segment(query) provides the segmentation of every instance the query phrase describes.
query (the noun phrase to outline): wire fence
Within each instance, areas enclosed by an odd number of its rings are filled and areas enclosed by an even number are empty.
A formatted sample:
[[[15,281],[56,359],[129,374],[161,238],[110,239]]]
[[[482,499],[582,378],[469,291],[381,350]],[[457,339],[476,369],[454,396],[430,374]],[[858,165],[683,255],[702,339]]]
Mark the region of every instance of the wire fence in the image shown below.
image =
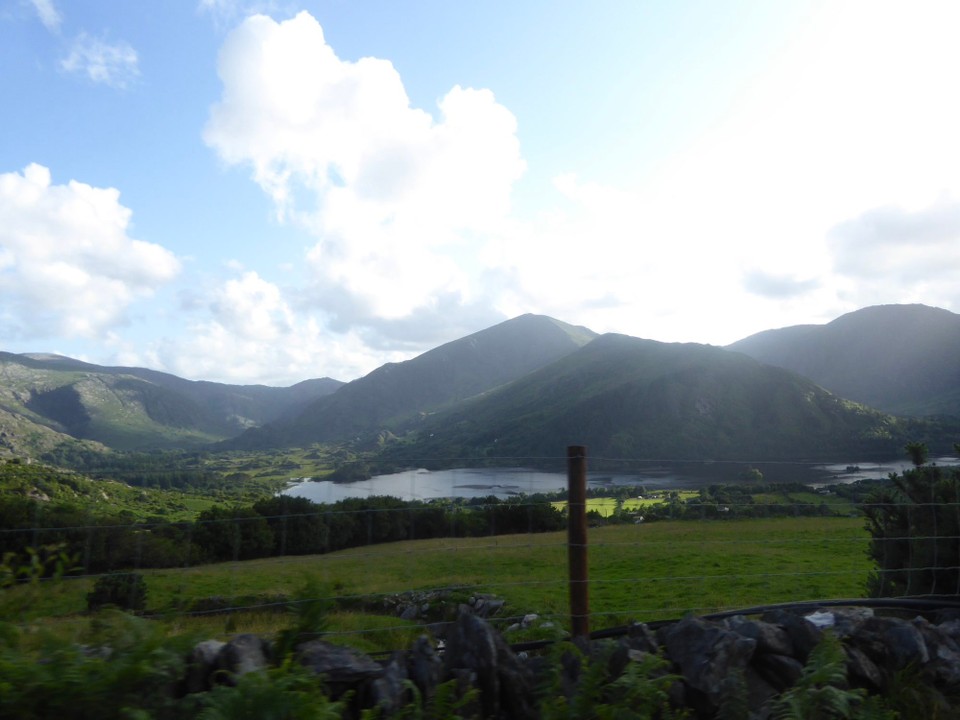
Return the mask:
[[[407,472],[361,482],[300,484],[269,500],[208,510],[192,521],[125,521],[51,512],[33,502],[35,516],[0,529],[0,544],[11,579],[2,605],[7,620],[25,621],[40,614],[67,617],[84,612],[98,582],[121,573],[142,575],[147,592],[137,611],[183,623],[213,618],[227,633],[242,630],[245,622],[320,601],[338,621],[333,630],[346,638],[419,632],[443,622],[463,603],[520,638],[570,627],[571,616],[569,519],[567,458],[498,458],[499,467]],[[896,502],[878,497],[869,482],[905,469],[903,465],[839,466],[767,462],[677,463],[590,458],[586,490],[588,611],[591,629],[678,618],[689,612],[704,615],[769,604],[875,597],[960,595],[960,493],[950,502]],[[905,519],[878,541],[866,531],[867,519],[897,512]],[[25,578],[49,588],[57,569],[64,571],[57,591],[29,594]],[[888,561],[887,553],[904,555],[907,571]],[[538,469],[523,469],[534,459]]]

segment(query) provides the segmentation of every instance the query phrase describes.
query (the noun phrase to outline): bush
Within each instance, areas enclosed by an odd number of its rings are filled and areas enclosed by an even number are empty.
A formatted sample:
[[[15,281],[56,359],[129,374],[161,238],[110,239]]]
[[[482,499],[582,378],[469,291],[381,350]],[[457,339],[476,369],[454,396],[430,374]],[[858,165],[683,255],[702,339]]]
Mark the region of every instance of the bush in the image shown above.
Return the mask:
[[[144,610],[146,606],[147,589],[145,581],[141,573],[118,573],[101,576],[96,582],[93,589],[87,596],[88,610],[92,611],[108,605],[114,606],[125,610],[140,611]]]
[[[924,595],[960,595],[960,473],[957,469],[932,466],[919,466],[900,475],[891,475],[892,487],[881,489],[869,497],[864,507],[868,530],[872,537],[868,552],[878,568],[869,581],[868,592],[872,597],[886,597]]]

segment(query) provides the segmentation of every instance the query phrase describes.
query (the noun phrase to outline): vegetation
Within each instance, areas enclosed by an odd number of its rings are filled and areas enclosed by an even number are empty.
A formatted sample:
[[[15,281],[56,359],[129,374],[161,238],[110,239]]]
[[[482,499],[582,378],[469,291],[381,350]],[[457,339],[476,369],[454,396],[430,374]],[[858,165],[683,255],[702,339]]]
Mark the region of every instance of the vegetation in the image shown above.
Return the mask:
[[[146,607],[147,587],[143,577],[140,573],[127,572],[104,575],[98,578],[94,584],[93,590],[87,596],[87,609],[93,611],[106,606],[113,606],[123,610],[141,611]]]
[[[871,596],[884,597],[911,595],[960,595],[960,472],[960,468],[925,465],[927,449],[923,443],[908,443],[905,448],[916,467],[899,475],[891,475],[889,483],[877,488],[864,506],[868,530],[872,538],[869,553],[877,568],[868,585]]]
[[[774,704],[772,717],[776,720],[826,720],[847,718],[851,720],[896,720],[900,715],[889,708],[883,698],[868,696],[865,690],[849,688],[847,678],[847,656],[840,642],[833,634],[828,632],[813,650],[800,678],[794,686],[780,696]]]

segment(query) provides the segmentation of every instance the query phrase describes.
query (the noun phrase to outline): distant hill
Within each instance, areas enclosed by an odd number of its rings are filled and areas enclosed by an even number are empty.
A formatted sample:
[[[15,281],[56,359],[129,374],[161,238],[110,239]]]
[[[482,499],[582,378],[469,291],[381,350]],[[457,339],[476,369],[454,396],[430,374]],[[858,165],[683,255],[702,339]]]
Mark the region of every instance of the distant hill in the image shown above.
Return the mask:
[[[386,452],[387,459],[502,456],[530,457],[562,455],[568,444],[586,444],[592,456],[668,459],[818,459],[898,453],[915,428],[909,423],[837,397],[799,375],[720,348],[694,344],[668,344],[609,333],[580,349],[498,390],[430,417],[416,435]]]
[[[762,362],[793,370],[836,394],[893,414],[915,416],[949,415],[960,416],[960,315],[941,309],[915,304],[873,306],[844,315],[825,325],[803,325],[761,332],[729,345],[726,349],[744,353]]]
[[[115,449],[141,449],[196,446],[213,442],[235,435],[248,427],[273,420],[339,388],[343,383],[330,379],[312,380],[289,387],[239,386],[186,380],[169,374],[141,368],[99,366],[56,355],[0,353],[0,434],[0,442],[6,437],[9,451],[29,452],[31,444],[26,440],[34,435],[36,450],[45,451],[70,438],[94,441]]]
[[[438,347],[408,361],[384,365],[365,376],[345,385],[334,393],[314,401],[299,414],[249,431],[226,443],[224,447],[257,448],[307,445],[316,442],[340,441],[387,431],[401,432],[422,421],[426,414],[486,392],[531,373],[575,351],[597,336],[586,328],[570,325],[545,316],[527,314]]]

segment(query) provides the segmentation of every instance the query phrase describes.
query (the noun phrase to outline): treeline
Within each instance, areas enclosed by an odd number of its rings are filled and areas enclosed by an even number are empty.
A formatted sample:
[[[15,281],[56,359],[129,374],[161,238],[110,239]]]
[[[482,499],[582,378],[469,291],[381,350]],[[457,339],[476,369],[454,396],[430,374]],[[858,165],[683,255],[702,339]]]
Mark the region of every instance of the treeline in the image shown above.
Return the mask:
[[[319,504],[303,498],[277,496],[248,505],[218,506],[202,512],[195,522],[134,522],[127,518],[96,515],[65,502],[43,502],[27,497],[8,497],[0,506],[0,554],[27,558],[29,548],[56,548],[70,557],[76,570],[89,574],[125,569],[171,567],[289,555],[320,554],[353,547],[406,540],[446,537],[466,537],[561,530],[565,525],[564,515],[545,499],[523,497],[504,501],[493,497],[454,501],[407,502],[391,497],[350,498],[331,504]]]
[[[197,452],[175,451],[127,452],[101,452],[77,445],[65,444],[45,454],[41,460],[54,466],[69,468],[95,479],[112,479],[137,487],[185,490],[211,490],[224,487],[228,484],[220,475],[203,467],[203,455]]]

